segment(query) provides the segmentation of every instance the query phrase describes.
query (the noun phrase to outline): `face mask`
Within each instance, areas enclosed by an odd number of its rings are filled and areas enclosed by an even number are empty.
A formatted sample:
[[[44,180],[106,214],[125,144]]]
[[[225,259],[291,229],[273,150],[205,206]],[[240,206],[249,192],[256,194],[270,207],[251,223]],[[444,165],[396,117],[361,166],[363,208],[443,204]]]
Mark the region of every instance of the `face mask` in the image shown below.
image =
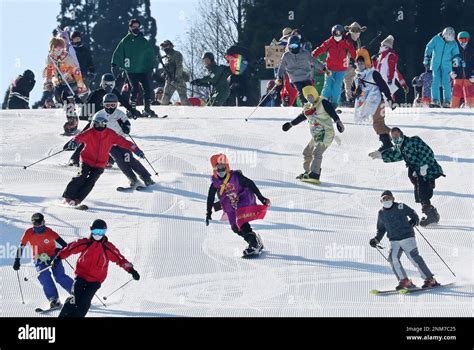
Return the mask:
[[[395,138],[393,140],[394,144],[397,145],[401,145],[403,141],[403,136],[399,136],[401,137]]]
[[[41,226],[34,226],[33,228],[33,232],[36,233],[43,233],[45,231],[46,227],[43,225]]]
[[[92,237],[94,240],[99,241],[105,236],[101,235],[94,235],[93,233]]]
[[[300,49],[301,48],[298,47],[294,48],[290,48],[290,52],[294,54],[295,54],[299,53]]]
[[[173,50],[172,48],[168,47],[163,49],[166,54],[170,54]]]
[[[312,95],[308,95],[307,100],[309,103],[314,104],[316,101],[315,97]]]
[[[380,53],[387,51],[389,48],[385,46],[381,46],[379,50],[379,54]]]
[[[75,47],[81,47],[82,46],[82,42],[80,41],[78,42],[72,42],[72,46]]]
[[[106,124],[104,123],[94,123],[94,129],[98,131],[102,131],[106,129]]]
[[[112,92],[115,87],[115,82],[106,82],[108,83],[104,83],[103,86],[104,90],[108,93]]]
[[[109,115],[114,113],[117,107],[117,104],[113,103],[108,103],[104,105],[104,110],[105,110],[108,115],[109,113]]]
[[[393,203],[393,200],[386,200],[388,201],[383,201],[382,203],[384,208],[388,208],[387,209],[392,207]]]
[[[64,48],[57,47],[52,50],[52,56],[54,57],[58,57],[62,55],[64,51]]]
[[[356,33],[350,32],[351,39],[355,41],[357,41],[359,38],[360,37],[360,33]]]
[[[220,178],[224,178],[227,174],[226,168],[224,167],[220,167],[220,166],[216,168],[216,172],[217,174]]]
[[[140,29],[138,28],[134,28],[130,30],[131,33],[136,36],[140,34]]]
[[[337,42],[341,41],[342,40],[342,36],[334,36],[334,40]]]
[[[462,48],[465,49],[468,43],[467,41],[465,42],[461,42],[459,43]]]

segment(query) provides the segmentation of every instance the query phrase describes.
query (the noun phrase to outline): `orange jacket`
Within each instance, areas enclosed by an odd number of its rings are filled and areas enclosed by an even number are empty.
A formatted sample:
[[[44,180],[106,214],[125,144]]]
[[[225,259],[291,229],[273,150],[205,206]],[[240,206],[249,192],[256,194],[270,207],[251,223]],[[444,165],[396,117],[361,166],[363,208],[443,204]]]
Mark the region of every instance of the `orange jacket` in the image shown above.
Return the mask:
[[[64,78],[69,84],[74,83],[77,85],[77,92],[82,93],[87,91],[87,88],[83,80],[80,69],[76,64],[71,56],[66,52],[65,55],[59,59],[55,60],[49,55],[48,55],[46,68],[43,70],[44,85],[51,84],[51,83],[55,86],[61,85],[62,81],[62,77],[58,72],[56,66],[58,66]]]
[[[49,227],[46,227],[44,232],[40,233],[34,233],[33,228],[30,228],[25,231],[22,237],[20,242],[21,246],[25,246],[28,242],[31,246],[33,251],[33,259],[36,260],[40,254],[46,253],[50,257],[55,257],[56,240],[60,239],[61,240],[59,235]]]

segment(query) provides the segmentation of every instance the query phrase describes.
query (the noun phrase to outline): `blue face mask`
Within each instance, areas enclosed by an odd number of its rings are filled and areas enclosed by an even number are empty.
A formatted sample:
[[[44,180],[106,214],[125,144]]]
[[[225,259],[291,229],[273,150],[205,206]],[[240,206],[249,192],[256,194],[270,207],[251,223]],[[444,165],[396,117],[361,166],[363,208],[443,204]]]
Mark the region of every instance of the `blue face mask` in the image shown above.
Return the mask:
[[[43,226],[34,226],[33,228],[33,232],[36,233],[42,233],[44,232],[46,228],[45,225],[41,225]]]

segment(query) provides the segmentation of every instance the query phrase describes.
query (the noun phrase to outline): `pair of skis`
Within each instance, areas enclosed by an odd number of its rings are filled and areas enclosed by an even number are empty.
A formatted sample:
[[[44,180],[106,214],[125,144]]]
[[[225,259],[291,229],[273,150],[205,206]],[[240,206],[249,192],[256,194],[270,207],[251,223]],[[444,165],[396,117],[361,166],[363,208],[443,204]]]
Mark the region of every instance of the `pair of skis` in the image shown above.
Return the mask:
[[[454,282],[453,282],[451,283],[450,283],[433,287],[429,287],[425,288],[418,287],[407,289],[402,289],[398,290],[394,289],[386,290],[379,290],[375,289],[371,290],[371,294],[378,295],[400,294],[404,295],[414,293],[431,291],[440,287],[445,287],[450,286],[454,284]]]

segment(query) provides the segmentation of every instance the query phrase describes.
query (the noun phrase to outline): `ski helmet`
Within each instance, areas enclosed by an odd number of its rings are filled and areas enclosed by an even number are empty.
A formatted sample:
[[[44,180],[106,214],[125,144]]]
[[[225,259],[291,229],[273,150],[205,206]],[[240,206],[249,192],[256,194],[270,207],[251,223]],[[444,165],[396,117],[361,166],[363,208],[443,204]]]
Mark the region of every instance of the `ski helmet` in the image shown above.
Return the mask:
[[[93,126],[96,130],[100,131],[104,130],[107,126],[107,124],[108,120],[102,115],[98,113],[96,114],[95,114],[92,121],[93,121]]]
[[[455,39],[455,30],[451,27],[446,27],[442,32],[442,36],[447,42],[454,41]]]
[[[108,93],[112,92],[112,91],[115,87],[115,80],[113,74],[109,73],[105,73],[107,74],[102,75],[100,86]]]
[[[107,225],[105,221],[101,219],[95,219],[90,226],[91,234],[95,240],[100,240],[104,236],[105,236],[107,229]]]
[[[344,33],[344,27],[342,25],[338,24],[337,24],[332,27],[331,32],[332,36],[342,36]]]
[[[210,52],[205,52],[202,57],[202,59],[206,59],[206,58],[210,60],[212,62],[216,61],[215,60],[214,54]]]
[[[295,54],[299,52],[300,51],[301,43],[299,36],[294,35],[290,37],[288,41],[288,47],[289,51]]]
[[[40,213],[34,213],[31,218],[31,220],[32,224],[37,225],[41,225],[44,221],[44,215]]]
[[[118,98],[115,94],[111,93],[107,93],[109,94],[104,95],[103,99],[103,103],[104,109],[108,115],[114,113],[117,107],[118,103]]]

